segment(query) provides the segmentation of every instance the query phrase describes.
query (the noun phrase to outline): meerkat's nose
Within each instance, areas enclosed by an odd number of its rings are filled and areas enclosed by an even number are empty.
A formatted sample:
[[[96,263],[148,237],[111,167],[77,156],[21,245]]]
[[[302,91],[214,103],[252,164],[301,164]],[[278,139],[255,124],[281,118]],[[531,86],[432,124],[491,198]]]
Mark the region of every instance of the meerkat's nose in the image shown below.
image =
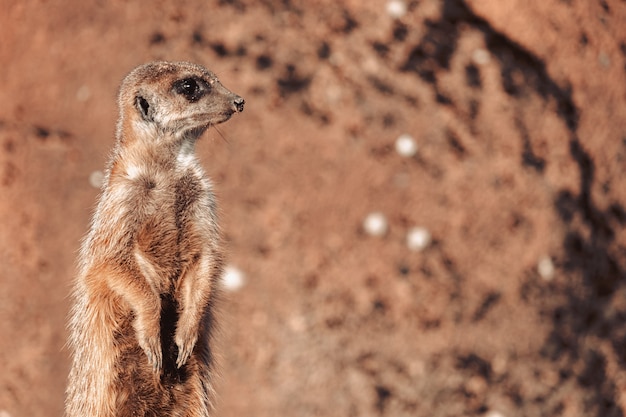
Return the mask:
[[[244,108],[245,101],[244,99],[240,97],[236,97],[233,102],[236,110],[238,112],[242,112]]]

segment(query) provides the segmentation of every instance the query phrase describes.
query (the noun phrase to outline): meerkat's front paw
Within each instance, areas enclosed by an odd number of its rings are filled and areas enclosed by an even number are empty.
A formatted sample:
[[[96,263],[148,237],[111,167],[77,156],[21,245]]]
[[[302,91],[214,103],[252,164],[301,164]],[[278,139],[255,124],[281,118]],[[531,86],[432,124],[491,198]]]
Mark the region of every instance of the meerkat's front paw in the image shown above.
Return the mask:
[[[178,355],[176,363],[177,367],[180,368],[187,362],[191,355],[195,346],[197,339],[197,329],[191,328],[188,326],[180,326],[180,322],[176,332],[175,338],[175,342],[178,348]]]
[[[154,370],[158,372],[162,367],[162,351],[161,347],[160,338],[151,337],[143,341],[143,344],[140,340],[140,345],[144,351],[147,357],[149,362],[152,366]]]
[[[152,366],[155,371],[159,371],[162,367],[162,353],[160,336],[160,332],[158,326],[156,331],[149,332],[142,326],[136,325],[136,331],[138,342],[148,359],[148,361]]]

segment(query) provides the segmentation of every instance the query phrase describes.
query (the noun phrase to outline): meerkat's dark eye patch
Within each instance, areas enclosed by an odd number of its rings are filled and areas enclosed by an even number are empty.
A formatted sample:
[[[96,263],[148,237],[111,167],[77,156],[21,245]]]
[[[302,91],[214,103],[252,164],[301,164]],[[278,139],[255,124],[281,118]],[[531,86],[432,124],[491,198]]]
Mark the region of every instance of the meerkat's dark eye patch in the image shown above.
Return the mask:
[[[184,96],[188,100],[192,102],[196,101],[202,97],[205,92],[207,88],[206,84],[202,80],[198,80],[194,78],[186,78],[177,81],[174,83],[173,88],[176,93]]]

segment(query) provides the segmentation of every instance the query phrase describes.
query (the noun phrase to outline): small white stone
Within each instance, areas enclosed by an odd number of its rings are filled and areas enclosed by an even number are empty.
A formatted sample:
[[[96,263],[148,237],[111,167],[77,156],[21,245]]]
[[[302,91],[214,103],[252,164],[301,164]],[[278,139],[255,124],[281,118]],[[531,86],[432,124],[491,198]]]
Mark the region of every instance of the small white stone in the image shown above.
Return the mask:
[[[222,277],[222,282],[223,288],[227,290],[232,292],[237,291],[242,288],[245,283],[245,279],[244,274],[240,269],[232,265],[229,265],[225,267]]]
[[[89,182],[92,187],[100,189],[102,187],[104,179],[104,174],[101,170],[96,170],[91,173],[89,177]]]
[[[485,414],[485,417],[505,417],[503,413],[500,412],[495,410],[491,410]]]
[[[415,155],[418,150],[418,146],[414,138],[410,135],[405,133],[399,136],[396,140],[395,144],[395,148],[398,154],[405,157],[411,157]]]
[[[601,66],[605,68],[609,68],[611,64],[611,60],[608,54],[604,52],[600,52],[598,56],[598,60]]]
[[[552,260],[549,256],[543,256],[538,262],[537,266],[537,270],[539,274],[544,280],[549,281],[553,279],[555,274],[555,268],[554,264]]]
[[[83,102],[87,101],[91,96],[91,92],[88,86],[82,85],[78,90],[76,94],[76,97],[78,101]]]
[[[294,332],[299,333],[303,332],[306,328],[306,323],[304,317],[297,315],[298,316],[293,316],[289,319],[288,324],[289,322],[289,326]]]
[[[366,233],[372,236],[381,236],[385,235],[388,229],[388,225],[386,217],[382,213],[378,212],[374,212],[369,214],[364,220],[363,227]]]
[[[401,18],[406,14],[407,10],[407,6],[405,2],[401,0],[389,0],[386,6],[386,10],[389,16],[395,19]]]
[[[488,63],[490,61],[491,57],[489,51],[485,49],[479,48],[475,50],[474,50],[472,54],[472,60],[475,64],[480,65],[484,65]]]
[[[432,238],[430,232],[426,229],[422,227],[414,227],[409,230],[407,237],[407,245],[410,250],[415,251],[420,251],[426,248],[431,242]]]

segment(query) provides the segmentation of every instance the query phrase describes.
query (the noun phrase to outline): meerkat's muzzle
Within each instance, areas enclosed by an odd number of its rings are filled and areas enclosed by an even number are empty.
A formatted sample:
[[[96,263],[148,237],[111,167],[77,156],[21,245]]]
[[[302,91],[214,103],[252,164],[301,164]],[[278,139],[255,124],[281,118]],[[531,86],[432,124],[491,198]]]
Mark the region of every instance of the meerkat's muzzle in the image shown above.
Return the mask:
[[[237,96],[233,101],[235,111],[238,112],[243,112],[245,101],[242,97]]]

